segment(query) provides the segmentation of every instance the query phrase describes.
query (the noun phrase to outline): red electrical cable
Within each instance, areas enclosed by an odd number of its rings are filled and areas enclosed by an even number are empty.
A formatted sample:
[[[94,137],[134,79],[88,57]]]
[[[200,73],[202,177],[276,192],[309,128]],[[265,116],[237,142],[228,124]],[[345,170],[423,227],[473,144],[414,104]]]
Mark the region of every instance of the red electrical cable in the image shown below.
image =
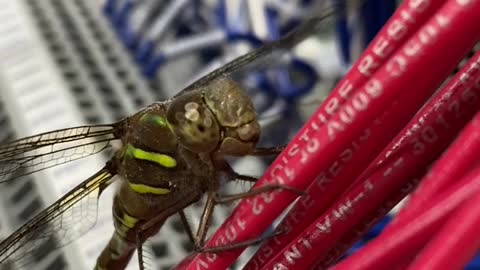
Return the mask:
[[[477,114],[464,129],[457,139],[437,161],[423,180],[412,198],[416,196],[420,199],[413,201],[416,208],[412,210],[410,202],[407,204],[406,211],[402,211],[403,215],[395,218],[395,222],[384,231],[385,233],[398,225],[395,224],[403,224],[408,220],[415,217],[425,204],[439,192],[444,190],[450,185],[452,180],[457,180],[470,170],[474,165],[478,164],[478,153],[480,153],[480,113]],[[480,92],[480,52],[472,57],[469,61],[445,87],[450,90],[446,92],[449,95],[457,95],[462,103],[451,102],[447,109],[458,108],[464,113],[463,102],[471,102],[475,110],[475,105],[479,98]],[[366,232],[366,226],[359,224],[349,236],[342,238],[333,251],[330,251],[328,257],[322,265],[324,267],[329,266],[338,259],[348,247],[361,237],[359,236]],[[445,123],[445,117],[437,118],[438,122]],[[371,224],[371,218],[363,223]],[[380,207],[381,210],[386,207]]]
[[[379,221],[396,205],[415,188],[418,183],[419,179],[413,178],[391,195],[389,195],[387,200],[381,204],[372,212],[367,215],[360,223],[355,225],[354,229],[344,235],[341,240],[337,241],[334,248],[330,250],[323,260],[314,263],[310,268],[320,270],[327,269],[338,262],[340,259],[351,246],[363,237],[371,228],[375,224]]]
[[[445,221],[451,212],[468,199],[480,191],[480,167],[476,168],[443,192],[439,194],[426,203],[424,208],[415,219],[408,220],[402,226],[398,226],[374,239],[358,251],[334,267],[333,270],[360,270],[383,269],[390,269],[406,258],[412,258],[430,237]],[[442,267],[437,269],[451,269]]]
[[[416,217],[428,201],[438,193],[438,189],[444,190],[450,185],[452,180],[457,180],[466,173],[478,162],[478,154],[480,151],[480,112],[475,116],[464,129],[458,138],[434,165],[429,173],[421,183],[422,188],[417,191],[415,196],[423,198],[422,191],[426,192],[425,196],[427,200],[420,200],[421,202],[415,210],[415,212],[409,211],[409,216],[405,215],[401,218],[396,220],[395,225],[384,231],[386,233],[393,229],[403,225],[410,219]],[[458,108],[458,112],[465,112],[461,104],[466,102],[473,104],[473,109],[477,108],[476,103],[478,102],[480,93],[480,52],[472,57],[469,61],[445,87],[448,91],[445,92],[446,95],[456,95],[462,103],[450,102],[450,105],[444,106],[449,110],[453,110],[450,108]],[[447,123],[444,117],[437,118],[436,122],[441,123]]]
[[[372,125],[364,130],[364,135],[360,137],[358,141],[352,142],[352,146],[341,153],[336,161],[312,183],[307,190],[307,196],[301,197],[278,227],[288,228],[288,234],[279,236],[267,242],[265,246],[256,253],[256,256],[243,268],[251,270],[257,269],[267,262],[308,227],[308,226],[331,206],[345,190],[383,149],[405,125],[430,95],[434,92],[432,87],[431,91],[423,91],[415,96],[414,90],[407,94],[403,94],[395,103],[392,107],[385,111],[382,116],[376,119]],[[406,192],[403,197],[407,195]]]
[[[478,156],[480,152],[480,115],[477,114],[461,135],[435,164],[427,176],[412,195],[405,207],[401,210],[390,225],[385,229],[387,231],[394,227],[403,220],[407,220],[415,217],[417,212],[423,208],[424,204],[438,193],[452,184],[450,181],[457,180],[478,163]],[[464,80],[459,83],[464,83],[468,80],[473,91],[480,88],[480,53],[477,53],[466,66],[467,70],[464,74]],[[477,95],[470,95],[471,91],[464,96],[465,99],[477,99]]]
[[[478,153],[480,153],[480,113],[477,113],[475,116],[464,129],[458,138],[434,165],[426,177],[422,180],[421,185],[426,186],[430,181],[434,181],[435,175],[440,177],[439,180],[449,181],[449,183],[439,191],[444,191],[451,186],[453,180],[457,181],[474,167],[479,165]],[[317,269],[325,269],[335,263],[338,259],[348,248],[352,244],[363,234],[367,231],[369,225],[373,224],[376,219],[369,217],[361,224],[357,225],[353,231],[338,243],[334,250],[330,251],[328,256]],[[471,74],[475,66],[479,67],[480,53],[466,65],[467,69],[459,77],[469,80],[474,81],[474,86],[480,93],[480,75],[476,71],[475,78],[465,74]],[[414,219],[420,213],[426,209],[422,208],[440,192],[431,195],[428,200],[423,201],[422,207],[418,207],[415,212],[408,216],[404,216],[400,219],[396,219],[396,224],[383,232],[387,234],[390,230],[404,226],[410,219]],[[392,206],[399,195],[389,196],[388,207],[382,206],[379,209],[379,216]],[[454,232],[456,230],[448,230],[451,236],[460,237],[464,234]],[[463,93],[468,93],[472,84],[463,86],[468,90]],[[445,243],[439,249],[443,250],[448,248]],[[422,192],[416,191],[417,196],[422,196]],[[442,173],[454,178],[452,179],[446,178]],[[475,243],[475,237],[471,236],[472,243]],[[466,81],[457,80],[459,85]],[[455,218],[456,221],[463,221],[464,219]],[[405,258],[402,258],[403,263],[409,260]],[[403,267],[395,269],[405,269],[408,264]],[[445,269],[455,269],[453,268],[445,267]],[[431,190],[427,188],[427,194]],[[455,251],[447,254],[455,254]],[[435,254],[446,254],[439,252]],[[462,95],[464,96],[475,97],[468,95]],[[405,193],[403,190],[398,193]],[[431,269],[441,269],[440,268],[429,268]],[[388,267],[392,268],[393,264]],[[426,268],[417,268],[420,269],[428,269]],[[425,258],[431,257],[427,255]],[[461,256],[458,258],[466,258]]]
[[[473,1],[466,6],[461,6],[467,2],[458,2],[450,0],[421,31],[418,35],[404,46],[403,50],[385,65],[365,86],[354,93],[344,106],[325,124],[323,110],[318,110],[287,148],[274,162],[255,186],[256,187],[274,182],[286,184],[298,189],[305,189],[316,175],[328,167],[343,150],[354,140],[360,136],[365,126],[369,124],[400,95],[406,87],[418,87],[419,91],[430,89],[439,83],[441,77],[445,77],[465,53],[478,39],[480,30],[470,26],[478,24],[478,18],[472,15],[480,14],[480,3]],[[265,230],[273,221],[296,197],[290,192],[278,192],[243,201],[207,244],[208,247],[255,238]],[[226,252],[219,256],[215,254],[198,254],[186,268],[194,269],[198,266],[211,269],[225,269],[243,251],[239,249],[231,252]],[[429,68],[430,73],[421,78],[417,76]]]
[[[475,194],[468,200],[461,205],[458,210],[451,214],[446,223],[428,244],[415,260],[414,263],[407,268],[409,270],[434,270],[438,269],[461,270],[474,256],[480,247],[480,237],[478,233],[478,226],[480,222],[480,191],[477,190]]]
[[[260,269],[270,269],[286,267],[293,269],[305,269],[328,252],[342,236],[350,230],[390,194],[412,175],[417,175],[418,170],[424,170],[427,164],[440,153],[442,144],[444,147],[471,116],[478,105],[464,104],[465,109],[469,108],[471,115],[456,115],[446,110],[440,114],[439,107],[460,101],[460,92],[452,96],[450,91],[435,100],[430,107],[426,107],[404,134],[395,141],[399,144],[391,146],[393,150],[381,155],[379,160],[384,160],[385,156],[389,156],[383,164],[374,163],[377,167],[370,177],[359,182],[344,196],[344,200],[340,200],[304,232],[282,250],[275,258]],[[388,69],[388,65],[380,70],[374,77],[387,83],[385,88],[389,91],[395,91],[399,86],[404,88],[411,87],[421,92],[426,81],[432,82],[433,78],[428,76],[419,78],[421,67],[429,67],[433,65],[438,68],[443,65],[445,67],[449,59],[444,57],[445,62],[435,62],[433,55],[450,48],[450,56],[457,60],[450,39],[457,41],[467,38],[456,31],[471,24],[474,20],[480,20],[476,15],[480,10],[480,2],[473,2],[466,6],[459,5],[457,1],[449,1],[439,11],[431,21],[424,26],[418,35],[419,40],[424,38],[425,31],[437,32],[435,46],[424,50],[415,57],[409,58],[405,57],[414,42],[408,42],[404,49],[393,57],[393,61],[403,56],[403,61],[412,60],[407,65],[418,73],[408,73],[408,69],[404,70],[403,76],[391,76]],[[449,24],[455,31],[448,31],[443,32],[434,28],[440,17],[449,20]],[[477,31],[474,38],[466,43],[467,47],[457,47],[457,53],[464,54],[480,37]],[[450,126],[443,126],[436,122],[442,116]],[[437,75],[446,73],[437,69]],[[427,65],[428,59],[433,61]],[[433,142],[437,143],[432,147]]]
[[[284,246],[300,233],[317,217],[326,210],[341,192],[367,167],[369,163],[397,133],[414,114],[432,92],[422,92],[423,95],[415,95],[411,97],[403,97],[404,100],[399,100],[393,108],[385,112],[370,126],[363,131],[363,135],[356,140],[338,156],[333,164],[312,183],[307,191],[308,195],[301,198],[279,226],[288,228],[288,233],[267,241],[243,269],[255,269],[269,260]],[[348,96],[343,95],[345,89],[356,89],[366,82],[397,49],[409,37],[439,8],[444,1],[429,2],[407,1],[402,4],[362,55],[350,71],[338,85],[320,108],[327,116],[332,115]]]

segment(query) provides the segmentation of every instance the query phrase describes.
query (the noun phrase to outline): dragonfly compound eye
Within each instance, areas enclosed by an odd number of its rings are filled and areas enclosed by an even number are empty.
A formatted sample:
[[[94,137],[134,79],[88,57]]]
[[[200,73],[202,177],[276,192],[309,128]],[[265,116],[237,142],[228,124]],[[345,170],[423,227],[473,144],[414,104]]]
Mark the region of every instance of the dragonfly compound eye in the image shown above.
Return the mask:
[[[260,127],[257,120],[255,110],[252,101],[245,93],[241,87],[234,81],[228,78],[220,78],[210,84],[204,93],[204,100],[214,115],[223,130],[223,135],[221,144],[218,151],[228,155],[244,155],[248,153],[255,147],[260,135]]]
[[[199,94],[195,92],[190,94],[186,94],[173,100],[167,112],[167,118],[179,140],[180,144],[181,144],[188,149],[195,152],[208,152],[214,150],[217,146],[220,140],[220,129],[214,116],[204,103]]]
[[[211,83],[205,91],[204,96],[205,102],[214,114],[220,125],[225,128],[238,128],[249,123],[256,121],[256,113],[251,99],[246,95],[241,87],[234,81],[228,78],[221,78],[216,81]]]

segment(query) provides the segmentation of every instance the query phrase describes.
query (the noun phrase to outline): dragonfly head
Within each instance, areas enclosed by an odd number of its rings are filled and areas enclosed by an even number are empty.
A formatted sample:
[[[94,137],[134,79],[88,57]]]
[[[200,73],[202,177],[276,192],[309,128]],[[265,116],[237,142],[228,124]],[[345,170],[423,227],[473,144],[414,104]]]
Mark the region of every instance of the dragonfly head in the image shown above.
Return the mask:
[[[214,81],[209,84],[203,89],[186,93],[175,98],[170,105],[167,112],[167,119],[174,132],[183,146],[195,152],[204,152],[217,151],[226,155],[245,155],[252,151],[258,141],[260,134],[260,127],[257,121],[256,114],[251,100],[235,82],[227,78],[223,78]]]
[[[178,139],[180,144],[190,150],[197,153],[213,151],[219,143],[221,134],[220,127],[214,115],[205,104],[201,92],[197,91],[192,91],[179,96],[172,100],[167,112],[167,121]]]

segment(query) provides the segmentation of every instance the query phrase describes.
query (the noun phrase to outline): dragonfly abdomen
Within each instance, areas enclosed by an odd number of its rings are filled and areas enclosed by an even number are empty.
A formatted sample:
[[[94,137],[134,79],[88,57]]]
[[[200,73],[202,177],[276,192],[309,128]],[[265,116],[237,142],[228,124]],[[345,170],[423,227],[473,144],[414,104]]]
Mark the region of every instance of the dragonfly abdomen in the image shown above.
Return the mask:
[[[136,232],[138,228],[140,220],[126,213],[116,197],[114,201],[113,212],[113,216],[115,231],[107,245],[101,253],[97,260],[94,270],[108,270],[125,269],[138,245],[136,237]]]

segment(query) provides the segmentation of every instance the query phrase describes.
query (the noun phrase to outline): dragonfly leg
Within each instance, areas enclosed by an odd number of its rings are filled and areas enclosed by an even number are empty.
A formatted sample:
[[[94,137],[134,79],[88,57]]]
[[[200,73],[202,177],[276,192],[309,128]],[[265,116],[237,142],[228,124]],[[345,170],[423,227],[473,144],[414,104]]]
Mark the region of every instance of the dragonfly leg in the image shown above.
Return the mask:
[[[141,234],[140,230],[136,235],[137,249],[137,255],[139,264],[139,268],[140,270],[144,270],[144,265],[143,248],[143,243],[141,235]]]
[[[263,186],[249,190],[249,191],[236,194],[219,196],[218,194],[215,198],[215,203],[218,204],[224,204],[232,202],[241,199],[252,197],[266,192],[270,192],[280,190],[289,191],[297,194],[301,196],[306,194],[305,193],[305,192],[301,190],[290,187],[285,185],[277,184],[268,184]]]
[[[203,253],[217,253],[229,251],[241,248],[247,247],[258,244],[262,242],[281,235],[287,234],[289,229],[281,227],[283,228],[278,229],[270,234],[247,240],[235,243],[226,244],[213,247],[203,247],[196,251],[198,252]]]
[[[286,145],[280,145],[282,146],[271,147],[267,147],[263,148],[261,147],[255,148],[253,152],[248,155],[257,156],[264,156],[277,155],[281,152],[286,148]]]
[[[137,254],[139,265],[139,270],[144,270],[151,269],[151,263],[153,260],[152,254],[149,254],[149,252],[144,252],[143,246],[149,237],[145,237],[145,236],[142,231],[137,231],[136,234],[136,238]]]
[[[210,226],[211,217],[213,216],[213,211],[216,204],[216,193],[214,192],[208,192],[207,197],[207,201],[204,208],[200,221],[197,231],[195,245],[194,243],[195,249],[196,251],[201,249],[205,241],[209,226]]]
[[[240,180],[250,182],[256,182],[258,179],[255,177],[244,175],[239,174],[233,170],[233,169],[229,163],[224,160],[217,160],[215,166],[217,170],[224,172],[228,175],[228,179],[229,181]]]
[[[193,233],[193,231],[190,224],[187,219],[184,211],[182,210],[181,209],[178,213],[180,217],[182,224],[189,238],[189,239],[194,246],[196,242],[197,242],[196,237]]]
[[[258,178],[256,177],[244,175],[239,174],[233,171],[232,172],[232,179],[245,181],[248,182],[257,182]]]
[[[224,196],[220,196],[214,192],[209,192],[207,195],[207,201],[202,214],[196,236],[194,236],[190,229],[190,239],[193,239],[195,251],[200,252],[211,252],[209,247],[208,250],[203,247],[206,237],[215,205],[227,203],[240,199],[250,197],[267,192],[278,190],[285,190],[293,192],[300,195],[304,195],[304,192],[284,185],[276,184],[270,184],[242,193]],[[229,245],[225,245],[230,249],[251,245],[264,240],[266,237],[249,240],[241,243]],[[275,236],[279,233],[283,233],[282,231],[278,231],[269,238]],[[183,224],[188,224],[185,217]],[[227,248],[222,250],[228,250]]]

